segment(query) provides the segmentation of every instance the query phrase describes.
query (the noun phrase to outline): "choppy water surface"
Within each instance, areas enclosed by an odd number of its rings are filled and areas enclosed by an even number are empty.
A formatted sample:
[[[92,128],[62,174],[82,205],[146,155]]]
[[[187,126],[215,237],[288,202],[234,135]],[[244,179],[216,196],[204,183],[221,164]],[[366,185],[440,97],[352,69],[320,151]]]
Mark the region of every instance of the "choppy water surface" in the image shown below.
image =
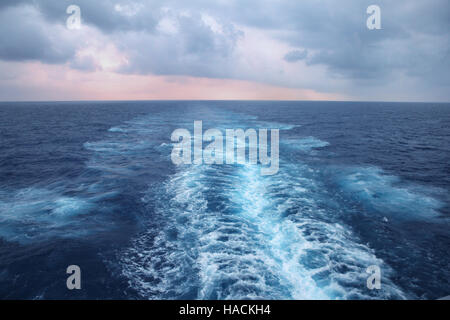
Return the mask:
[[[435,299],[450,294],[449,220],[450,152],[450,104],[343,103],[328,102],[84,102],[80,103],[1,103],[0,111],[0,297],[36,299],[67,298],[182,299],[397,299],[412,298]],[[203,120],[203,128],[280,128],[280,169],[277,175],[261,176],[258,165],[173,165],[170,159],[172,131],[180,127],[193,131],[194,120]],[[65,267],[75,263],[82,268],[83,290],[74,292],[65,288]],[[377,264],[382,270],[382,290],[367,290],[365,268]]]

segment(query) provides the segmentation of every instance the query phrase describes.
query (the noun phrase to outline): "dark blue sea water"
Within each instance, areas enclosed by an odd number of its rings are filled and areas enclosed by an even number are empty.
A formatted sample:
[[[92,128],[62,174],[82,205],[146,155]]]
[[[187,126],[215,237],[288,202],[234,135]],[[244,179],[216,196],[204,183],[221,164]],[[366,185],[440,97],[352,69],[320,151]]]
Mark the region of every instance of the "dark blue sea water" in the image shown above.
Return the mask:
[[[0,298],[47,299],[241,299],[248,298],[277,299],[436,299],[450,294],[450,104],[436,104],[340,102],[126,102],[0,103]],[[173,165],[170,159],[172,131],[177,128],[193,129],[193,120],[203,120],[203,128],[280,128],[280,169],[277,175],[261,176],[257,165]],[[66,268],[74,263],[82,269],[82,290],[69,291],[66,287]],[[368,290],[366,267],[376,265],[382,269],[381,290]]]

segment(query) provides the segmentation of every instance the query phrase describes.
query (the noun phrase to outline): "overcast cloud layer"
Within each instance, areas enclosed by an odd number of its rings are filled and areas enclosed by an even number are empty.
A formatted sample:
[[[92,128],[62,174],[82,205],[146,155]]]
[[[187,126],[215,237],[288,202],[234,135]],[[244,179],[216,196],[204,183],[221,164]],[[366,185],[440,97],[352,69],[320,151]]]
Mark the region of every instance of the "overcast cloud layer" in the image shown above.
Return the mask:
[[[373,1],[357,0],[340,1],[316,0],[269,1],[263,0],[235,1],[231,0],[149,1],[114,0],[0,0],[0,100],[28,100],[36,97],[46,99],[46,91],[54,88],[39,87],[24,73],[48,74],[60,65],[80,77],[92,78],[100,73],[115,74],[122,77],[133,76],[163,77],[169,82],[191,79],[234,80],[294,90],[298,89],[359,100],[450,101],[450,2],[446,0]],[[382,30],[368,30],[366,26],[366,7],[374,3],[381,7]],[[81,7],[82,30],[68,30],[66,9],[71,3]],[[69,87],[71,79],[59,79]]]

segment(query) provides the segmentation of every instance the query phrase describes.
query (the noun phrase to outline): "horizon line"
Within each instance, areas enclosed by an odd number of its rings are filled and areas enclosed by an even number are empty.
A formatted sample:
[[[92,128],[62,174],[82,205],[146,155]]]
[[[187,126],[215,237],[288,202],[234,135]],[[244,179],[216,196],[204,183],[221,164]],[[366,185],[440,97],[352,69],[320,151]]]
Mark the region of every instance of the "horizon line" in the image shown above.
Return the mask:
[[[99,99],[87,100],[79,99],[81,100],[0,100],[0,103],[65,103],[88,102],[158,102],[219,102],[337,102],[382,103],[423,103],[446,104],[450,104],[450,101],[406,101],[372,100],[308,100],[286,99],[273,99],[275,100],[267,99],[136,99],[126,100],[122,99],[116,100],[103,100]]]

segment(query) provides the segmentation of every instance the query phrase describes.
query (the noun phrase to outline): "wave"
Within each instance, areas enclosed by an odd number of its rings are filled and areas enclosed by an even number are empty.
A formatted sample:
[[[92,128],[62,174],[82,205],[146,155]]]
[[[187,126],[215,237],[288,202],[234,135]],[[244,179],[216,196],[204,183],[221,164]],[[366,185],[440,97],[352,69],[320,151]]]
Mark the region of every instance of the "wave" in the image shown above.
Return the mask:
[[[87,232],[86,229],[81,229],[80,226],[83,222],[83,216],[89,214],[93,207],[93,203],[87,200],[76,197],[65,196],[56,190],[50,190],[31,187],[10,193],[4,192],[0,193],[0,236],[10,241],[15,241],[23,243],[44,240],[57,236],[62,237],[81,236]]]
[[[442,203],[430,194],[435,191],[428,188],[417,186],[408,186],[401,182],[399,177],[387,174],[381,169],[377,167],[347,167],[338,169],[334,172],[340,172],[336,175],[337,183],[343,192],[350,198],[357,200],[366,207],[388,216],[404,219],[431,218],[439,215],[439,209],[443,207]]]
[[[113,127],[108,130],[110,132],[114,132],[123,133],[127,132],[127,130],[123,128],[119,127]]]

